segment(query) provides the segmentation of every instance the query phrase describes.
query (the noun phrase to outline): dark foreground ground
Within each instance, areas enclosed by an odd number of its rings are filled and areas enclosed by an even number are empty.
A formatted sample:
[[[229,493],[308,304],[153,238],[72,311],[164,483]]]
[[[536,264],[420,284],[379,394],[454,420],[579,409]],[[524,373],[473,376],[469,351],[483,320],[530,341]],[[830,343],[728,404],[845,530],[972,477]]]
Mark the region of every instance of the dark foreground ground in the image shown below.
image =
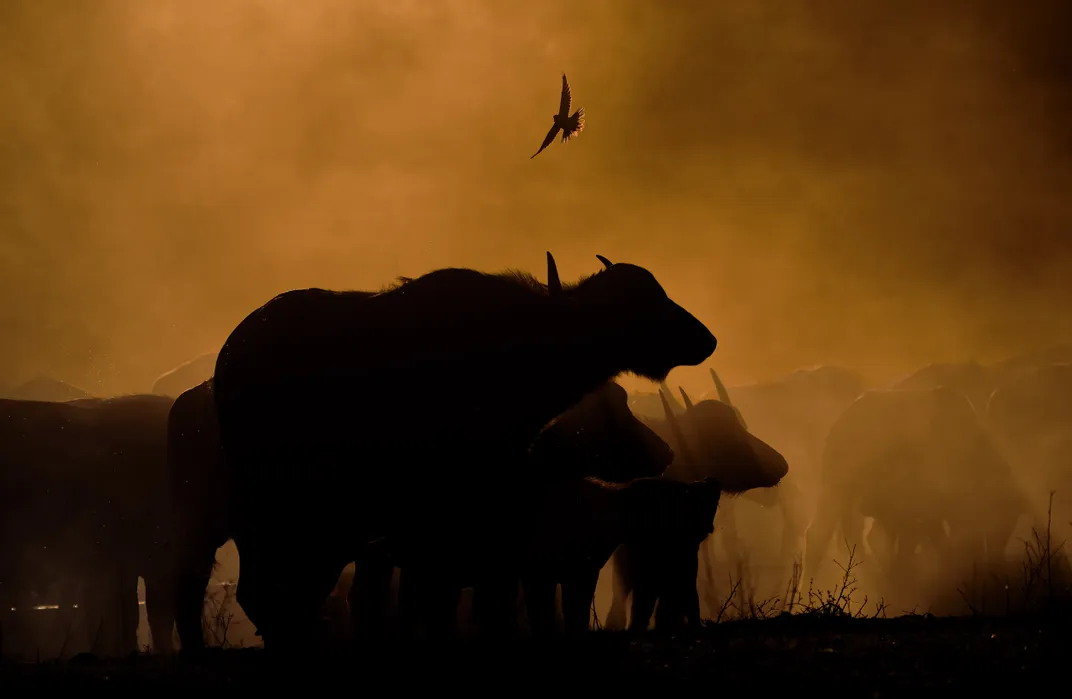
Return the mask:
[[[892,696],[922,689],[1007,691],[1048,693],[1068,684],[1072,645],[1068,624],[1054,622],[906,617],[887,620],[838,620],[795,617],[758,621],[728,622],[673,639],[596,631],[582,642],[537,646],[529,642],[483,645],[473,642],[441,647],[382,648],[372,651],[338,647],[312,660],[274,656],[263,650],[214,650],[197,660],[152,656],[109,661],[85,656],[62,662],[4,665],[0,674],[0,688],[41,688],[97,683],[112,687],[138,685],[146,689],[288,689],[344,691],[407,689],[441,692],[486,690],[508,692],[589,687],[642,691],[704,686],[723,693],[728,690],[837,692],[836,696]]]

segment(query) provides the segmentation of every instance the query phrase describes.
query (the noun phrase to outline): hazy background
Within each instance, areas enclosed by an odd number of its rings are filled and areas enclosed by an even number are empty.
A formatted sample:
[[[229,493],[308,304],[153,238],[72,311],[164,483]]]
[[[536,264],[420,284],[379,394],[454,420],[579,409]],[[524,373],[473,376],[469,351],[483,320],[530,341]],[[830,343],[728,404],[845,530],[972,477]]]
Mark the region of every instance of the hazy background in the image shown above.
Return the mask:
[[[243,315],[279,292],[295,287],[370,288],[447,265],[526,269],[545,279],[544,250],[554,252],[564,279],[598,270],[597,253],[649,267],[674,297],[706,322],[720,341],[711,362],[731,381],[759,380],[817,362],[847,363],[878,376],[945,359],[993,360],[1011,352],[1072,337],[1067,304],[1072,295],[1072,41],[1072,2],[986,0],[863,2],[858,0],[614,1],[402,0],[3,1],[0,5],[0,385],[46,373],[98,394],[147,390],[158,374],[205,351],[216,350]],[[557,142],[531,161],[557,108],[562,71],[587,114],[587,130],[567,145]]]

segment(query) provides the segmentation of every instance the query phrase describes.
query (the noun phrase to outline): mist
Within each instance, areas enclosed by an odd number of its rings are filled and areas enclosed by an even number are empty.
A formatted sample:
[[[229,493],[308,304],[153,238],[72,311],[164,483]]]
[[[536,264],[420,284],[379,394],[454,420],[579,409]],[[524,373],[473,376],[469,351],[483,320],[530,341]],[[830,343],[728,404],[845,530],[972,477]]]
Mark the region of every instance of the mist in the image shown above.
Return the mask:
[[[300,5],[282,0],[45,3],[7,0],[0,13],[0,385],[48,374],[100,395],[147,390],[157,375],[203,352],[217,350],[242,317],[280,292],[302,287],[369,289],[445,266],[528,270],[545,281],[544,250],[553,252],[564,280],[599,270],[595,254],[648,267],[673,298],[707,323],[720,342],[710,362],[730,382],[765,379],[817,362],[846,364],[876,376],[953,358],[989,361],[1039,345],[1071,340],[1072,234],[1072,51],[1062,34],[1072,19],[1068,3],[902,2],[895,6],[834,0],[699,3],[632,0],[526,3],[485,0],[312,0]],[[562,71],[586,117],[585,131],[531,159],[557,111]],[[707,391],[706,372],[681,368],[679,372]]]

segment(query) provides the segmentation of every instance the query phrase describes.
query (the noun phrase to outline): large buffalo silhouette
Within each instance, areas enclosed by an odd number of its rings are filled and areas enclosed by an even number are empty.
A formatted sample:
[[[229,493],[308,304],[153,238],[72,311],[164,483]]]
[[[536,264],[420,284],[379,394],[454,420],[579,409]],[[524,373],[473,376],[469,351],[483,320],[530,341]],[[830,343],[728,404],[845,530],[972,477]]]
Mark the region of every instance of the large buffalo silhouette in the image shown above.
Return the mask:
[[[219,354],[214,375],[214,394],[222,446],[231,474],[234,538],[242,560],[238,601],[267,644],[305,640],[319,607],[360,545],[388,536],[405,547],[431,530],[473,549],[500,550],[527,514],[512,506],[509,487],[487,492],[488,477],[521,486],[528,448],[545,425],[597,387],[625,371],[660,381],[676,366],[700,364],[713,353],[717,341],[703,323],[672,301],[647,269],[600,258],[606,270],[564,286],[549,252],[547,286],[520,271],[495,274],[459,268],[439,269],[374,294],[308,289],[282,293],[249,315],[231,333]],[[507,559],[478,572],[507,604],[516,593],[517,564]],[[474,397],[445,407],[432,400],[412,404],[407,397],[419,393]],[[492,404],[485,399],[509,379],[516,389]],[[375,407],[351,400],[359,391],[381,396]],[[307,572],[300,577],[292,574],[299,559]]]

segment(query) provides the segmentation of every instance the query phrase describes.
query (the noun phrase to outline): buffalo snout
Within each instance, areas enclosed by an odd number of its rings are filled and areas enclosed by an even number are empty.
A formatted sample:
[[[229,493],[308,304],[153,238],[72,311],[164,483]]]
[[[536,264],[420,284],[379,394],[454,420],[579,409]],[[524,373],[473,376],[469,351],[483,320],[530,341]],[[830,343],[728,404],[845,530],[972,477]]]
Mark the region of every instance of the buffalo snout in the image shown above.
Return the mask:
[[[668,333],[670,337],[675,338],[682,355],[680,364],[686,366],[696,366],[707,360],[713,353],[717,346],[717,339],[706,325],[678,304],[671,302],[673,306],[669,315],[674,318],[673,329]]]

